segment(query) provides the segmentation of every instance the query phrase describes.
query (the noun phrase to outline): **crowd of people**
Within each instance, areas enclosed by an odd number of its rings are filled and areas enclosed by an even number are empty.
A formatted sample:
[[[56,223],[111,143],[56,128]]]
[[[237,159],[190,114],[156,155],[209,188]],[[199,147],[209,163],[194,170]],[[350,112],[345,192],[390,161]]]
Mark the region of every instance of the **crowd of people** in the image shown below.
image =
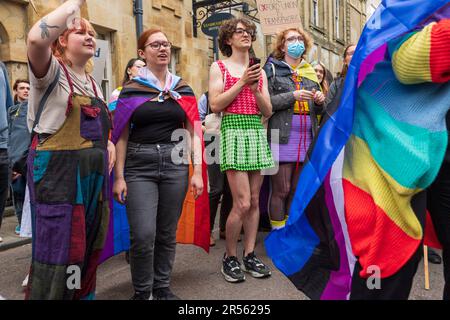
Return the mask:
[[[11,186],[18,223],[16,234],[20,233],[25,196],[28,191],[33,232],[33,252],[26,295],[26,299],[91,299],[95,297],[96,271],[108,233],[113,200],[124,206],[129,226],[130,245],[127,254],[130,265],[135,300],[161,299],[166,300],[179,299],[170,289],[170,279],[175,257],[178,224],[188,194],[208,206],[209,218],[208,235],[210,247],[216,243],[213,233],[217,211],[220,211],[220,238],[227,242],[220,269],[227,282],[243,282],[247,273],[256,278],[268,278],[273,271],[255,253],[261,206],[260,197],[265,175],[269,176],[269,200],[267,204],[271,228],[276,231],[285,227],[302,170],[313,142],[329,109],[339,106],[347,72],[357,45],[349,44],[343,52],[343,68],[336,79],[322,61],[307,61],[313,42],[310,35],[301,28],[289,28],[277,34],[273,51],[267,61],[262,62],[254,56],[252,45],[257,36],[255,23],[243,18],[232,19],[220,27],[218,46],[224,58],[211,64],[208,89],[196,103],[194,92],[188,83],[169,71],[172,44],[162,29],[148,29],[138,39],[138,56],[126,65],[122,85],[113,92],[107,105],[100,87],[90,75],[96,44],[96,33],[89,21],[81,18],[67,25],[71,5],[81,6],[85,0],[73,0],[63,4],[31,28],[28,37],[29,79],[16,79],[11,94],[6,68],[0,63],[0,227],[6,197]],[[72,290],[66,286],[66,269],[74,264],[82,269],[81,288]],[[432,250],[429,260],[440,264],[440,256]],[[186,133],[182,139],[173,139],[180,130]],[[242,235],[242,254],[237,248]]]

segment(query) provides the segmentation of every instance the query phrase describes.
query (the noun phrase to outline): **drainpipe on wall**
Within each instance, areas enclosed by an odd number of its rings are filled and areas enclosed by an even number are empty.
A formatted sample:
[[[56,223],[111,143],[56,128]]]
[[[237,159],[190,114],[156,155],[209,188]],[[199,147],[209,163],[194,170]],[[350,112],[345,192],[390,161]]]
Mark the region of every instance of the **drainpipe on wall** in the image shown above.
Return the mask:
[[[133,12],[135,16],[136,24],[136,28],[137,38],[138,40],[143,31],[143,12],[144,12],[143,8],[143,4],[142,0],[133,0],[134,5],[134,9]]]

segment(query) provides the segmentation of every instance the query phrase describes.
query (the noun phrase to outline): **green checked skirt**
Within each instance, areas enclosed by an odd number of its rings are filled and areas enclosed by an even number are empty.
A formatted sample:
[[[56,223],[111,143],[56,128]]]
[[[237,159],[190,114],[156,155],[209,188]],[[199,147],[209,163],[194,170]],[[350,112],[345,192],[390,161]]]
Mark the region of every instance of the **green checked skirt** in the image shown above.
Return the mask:
[[[261,115],[228,114],[223,117],[221,125],[220,162],[220,168],[222,172],[229,170],[244,171],[253,171],[275,167],[271,151],[268,144],[266,132],[261,123]]]

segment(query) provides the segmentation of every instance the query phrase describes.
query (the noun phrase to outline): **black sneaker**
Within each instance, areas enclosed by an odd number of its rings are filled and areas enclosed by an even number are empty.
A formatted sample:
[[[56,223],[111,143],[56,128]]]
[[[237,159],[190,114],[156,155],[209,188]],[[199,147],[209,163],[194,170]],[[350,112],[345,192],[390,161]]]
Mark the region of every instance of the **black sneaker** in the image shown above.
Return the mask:
[[[268,277],[272,274],[271,273],[270,269],[262,262],[258,259],[254,253],[255,252],[250,252],[247,256],[243,258],[243,270],[246,272],[250,273],[253,277],[258,278],[263,278]]]
[[[180,298],[174,294],[172,292],[167,286],[166,288],[162,288],[154,289],[153,292],[153,299],[156,300],[180,300]]]
[[[435,251],[430,248],[428,250],[428,261],[433,264],[441,264],[442,262],[442,260],[439,254]]]
[[[146,292],[136,291],[134,295],[130,300],[151,300],[151,292]]]
[[[245,276],[242,270],[241,269],[241,265],[236,256],[225,257],[226,253],[223,259],[223,263],[221,271],[224,276],[226,281],[234,283],[241,282],[245,280]]]

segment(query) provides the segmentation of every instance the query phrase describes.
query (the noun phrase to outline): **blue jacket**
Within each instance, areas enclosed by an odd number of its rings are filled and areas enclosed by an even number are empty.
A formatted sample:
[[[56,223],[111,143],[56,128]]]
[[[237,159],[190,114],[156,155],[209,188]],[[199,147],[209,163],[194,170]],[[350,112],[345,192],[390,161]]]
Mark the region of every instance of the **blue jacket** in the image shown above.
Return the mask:
[[[8,145],[8,130],[7,111],[9,107],[13,105],[12,97],[9,85],[9,81],[7,71],[5,65],[0,61],[0,149],[7,149]]]
[[[27,122],[28,102],[24,102],[11,106],[8,111],[9,133],[8,150],[10,165],[12,169],[15,163],[22,158],[28,149],[30,144],[31,135],[28,129]]]

